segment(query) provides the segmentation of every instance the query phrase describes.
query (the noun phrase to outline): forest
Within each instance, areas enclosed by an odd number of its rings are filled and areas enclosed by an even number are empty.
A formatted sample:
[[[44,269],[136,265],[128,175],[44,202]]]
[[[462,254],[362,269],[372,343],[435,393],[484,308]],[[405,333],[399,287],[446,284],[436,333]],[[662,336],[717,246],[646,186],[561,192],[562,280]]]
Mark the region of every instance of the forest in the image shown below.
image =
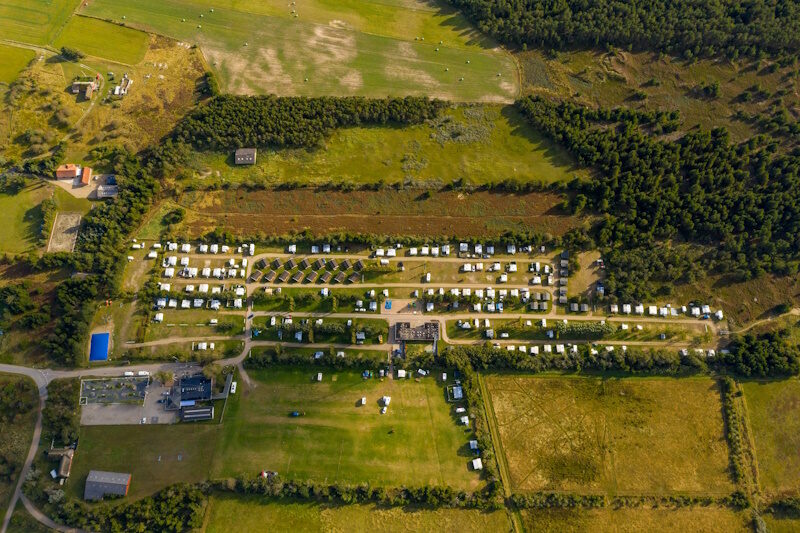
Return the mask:
[[[658,134],[672,129],[673,118],[658,112],[642,112],[624,109],[593,109],[566,102],[556,102],[540,97],[527,97],[518,102],[518,107],[531,124],[571,152],[581,164],[599,170],[597,177],[590,182],[575,184],[588,208],[605,215],[597,231],[597,241],[608,264],[608,290],[621,298],[640,299],[651,295],[653,278],[664,274],[648,260],[637,273],[637,277],[625,277],[631,263],[640,254],[650,257],[665,242],[690,242],[703,247],[704,253],[693,262],[673,257],[680,251],[660,249],[661,259],[669,263],[703,271],[713,270],[734,275],[739,279],[748,279],[770,271],[784,275],[797,272],[800,247],[800,149],[787,154],[778,153],[776,144],[756,137],[741,144],[732,144],[725,129],[704,130],[695,129],[675,141],[662,138]],[[685,268],[673,268],[673,275],[678,277]],[[625,278],[625,283],[618,283],[617,274]]]
[[[741,56],[760,57],[766,55],[790,57],[800,51],[800,2],[796,0],[711,0],[699,2],[695,0],[591,0],[450,0],[451,4],[462,10],[482,30],[508,45],[516,47],[532,46],[553,49],[576,47],[602,48],[608,45],[637,50],[652,50],[686,58],[723,55],[733,60]]]
[[[260,96],[244,96],[222,95],[214,98],[207,104],[200,107],[184,119],[173,132],[174,141],[192,145],[198,149],[228,150],[244,147],[265,147],[269,146],[308,147],[316,145],[334,128],[374,124],[416,124],[433,117],[445,106],[445,102],[416,97],[373,99],[358,97],[323,97],[319,98]]]

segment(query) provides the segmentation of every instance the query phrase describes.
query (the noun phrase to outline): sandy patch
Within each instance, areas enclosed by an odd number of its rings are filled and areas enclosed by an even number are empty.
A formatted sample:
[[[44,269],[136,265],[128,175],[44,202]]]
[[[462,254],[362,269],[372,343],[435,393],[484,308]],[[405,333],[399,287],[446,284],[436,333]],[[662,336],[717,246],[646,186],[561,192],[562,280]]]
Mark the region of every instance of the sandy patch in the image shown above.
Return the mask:
[[[430,74],[422,70],[404,66],[391,65],[387,65],[385,69],[385,73],[388,78],[397,80],[413,82],[426,88],[434,88],[439,86],[439,82],[434,79]]]
[[[339,83],[344,87],[348,89],[352,92],[355,92],[363,86],[363,78],[360,72],[355,70],[351,70],[339,79]]]
[[[397,56],[408,59],[416,59],[418,56],[411,43],[407,42],[400,42],[397,47]]]
[[[311,60],[320,65],[326,65],[332,61],[338,63],[345,63],[354,60],[357,54],[356,43],[355,36],[350,32],[339,28],[328,26],[314,26],[312,34],[307,40],[308,49],[305,51],[311,59]]]

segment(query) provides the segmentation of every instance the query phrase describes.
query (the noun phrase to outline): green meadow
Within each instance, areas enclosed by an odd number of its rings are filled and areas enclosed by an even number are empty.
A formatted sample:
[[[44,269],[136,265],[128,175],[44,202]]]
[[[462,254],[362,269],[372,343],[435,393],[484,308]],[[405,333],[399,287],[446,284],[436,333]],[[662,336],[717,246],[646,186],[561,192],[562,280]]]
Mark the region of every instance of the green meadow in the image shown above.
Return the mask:
[[[54,40],[78,4],[80,0],[0,0],[0,36],[5,39],[40,45],[46,45]]]
[[[401,182],[411,179],[418,181],[448,183],[460,178],[475,184],[496,183],[509,178],[547,183],[569,180],[576,176],[585,176],[585,172],[577,168],[569,154],[526,124],[513,106],[460,106],[449,110],[442,117],[424,124],[402,128],[382,127],[364,127],[343,129],[333,132],[321,148],[307,149],[262,150],[254,167],[234,167],[230,154],[197,154],[193,165],[202,177],[197,180],[201,186],[216,181],[263,181],[269,183],[296,182],[314,184],[338,181],[357,183],[371,183],[379,180],[389,183]]]
[[[67,46],[75,48],[88,55],[130,65],[138,64],[144,57],[147,50],[149,38],[146,33],[101,20],[86,17],[76,16],[71,18],[54,44],[56,47]]]
[[[82,14],[118,22],[199,45],[210,65],[219,76],[224,90],[235,93],[269,93],[313,96],[330,94],[376,96],[416,94],[466,101],[511,101],[517,96],[518,87],[516,67],[511,56],[475,34],[463,18],[451,12],[434,9],[425,3],[405,2],[310,2],[307,15],[302,12],[306,7],[292,7],[276,0],[265,0],[246,3],[167,0],[97,0],[82,8]]]
[[[14,81],[22,70],[33,60],[36,55],[34,51],[28,49],[2,45],[0,43],[0,83],[10,84]]]

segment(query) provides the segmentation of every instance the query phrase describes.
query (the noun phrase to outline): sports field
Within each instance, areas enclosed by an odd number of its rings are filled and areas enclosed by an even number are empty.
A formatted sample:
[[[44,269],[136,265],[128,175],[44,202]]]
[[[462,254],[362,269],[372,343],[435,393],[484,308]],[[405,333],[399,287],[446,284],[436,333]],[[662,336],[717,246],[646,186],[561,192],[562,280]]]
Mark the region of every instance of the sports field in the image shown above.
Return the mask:
[[[461,107],[449,110],[439,118],[420,125],[400,128],[378,127],[350,128],[334,131],[321,148],[311,150],[299,149],[261,150],[257,165],[250,167],[234,167],[230,154],[198,154],[194,165],[204,178],[196,180],[201,187],[213,181],[236,182],[259,181],[269,183],[293,182],[315,184],[332,182],[371,183],[380,180],[390,184],[408,180],[446,184],[458,179],[478,185],[512,179],[550,183],[586,176],[586,172],[577,168],[571,156],[528,125],[513,106],[490,106]]]
[[[274,470],[287,479],[308,479],[320,482],[369,483],[373,485],[447,485],[462,489],[476,489],[479,484],[479,476],[468,468],[469,454],[467,448],[470,432],[456,424],[452,408],[445,401],[443,388],[431,378],[421,380],[363,380],[357,371],[335,371],[324,369],[322,383],[311,382],[316,369],[285,369],[249,371],[250,378],[255,380],[255,388],[229,401],[222,437],[218,446],[214,476],[254,475],[262,470]],[[381,415],[379,400],[386,395],[392,397],[387,414]],[[289,417],[294,410],[306,413],[299,417]],[[367,397],[367,404],[358,407],[361,397]]]
[[[155,425],[84,426],[80,430],[80,447],[74,458],[70,480],[64,487],[70,496],[82,499],[86,476],[90,470],[102,470],[116,472],[127,472],[132,474],[129,498],[135,499],[149,495],[162,488],[177,482],[198,482],[208,479],[220,428],[218,424],[191,424]]]
[[[750,423],[755,443],[759,480],[761,488],[768,497],[795,494],[800,490],[800,406],[800,382],[797,378],[781,381],[763,382],[751,381],[742,383]]]
[[[50,43],[58,34],[78,4],[80,0],[0,0],[0,36],[6,39],[28,43],[44,45]]]
[[[113,21],[198,44],[227,92],[246,94],[318,95],[347,94],[371,96],[410,94],[434,96],[454,100],[510,102],[517,94],[517,72],[512,58],[472,30],[463,17],[428,2],[408,0],[398,2],[313,0],[296,5],[277,0],[259,0],[251,2],[196,0],[94,0],[81,7],[81,13]]]
[[[523,521],[527,530],[539,533],[580,533],[590,531],[594,533],[636,533],[640,532],[657,533],[676,532],[680,531],[745,533],[753,530],[749,513],[745,511],[737,512],[725,507],[708,506],[708,507],[674,508],[665,507],[659,508],[585,509],[557,509],[527,510],[522,512]]]
[[[68,22],[59,36],[54,43],[55,47],[67,46],[75,48],[88,55],[130,65],[137,64],[143,59],[148,46],[149,38],[146,33],[101,20],[78,16],[74,16]]]
[[[234,523],[238,531],[278,531],[333,532],[356,531],[385,532],[395,531],[427,533],[433,531],[484,532],[496,532],[501,533],[510,529],[510,523],[505,511],[485,512],[474,510],[452,509],[424,510],[397,508],[382,508],[364,505],[328,506],[303,503],[269,502],[261,498],[253,498],[225,495],[213,495],[206,516],[205,533],[228,533]]]
[[[729,460],[728,447],[724,437],[720,395],[717,383],[710,379],[609,379],[582,377],[535,377],[509,376],[487,376],[486,381],[500,436],[501,447],[508,464],[512,488],[519,491],[553,490],[583,493],[634,494],[666,494],[679,493],[726,494],[734,489],[728,470]]]
[[[28,49],[4,45],[0,45],[0,83],[4,83],[9,84],[15,80],[19,74],[30,62],[36,55],[34,51]]]

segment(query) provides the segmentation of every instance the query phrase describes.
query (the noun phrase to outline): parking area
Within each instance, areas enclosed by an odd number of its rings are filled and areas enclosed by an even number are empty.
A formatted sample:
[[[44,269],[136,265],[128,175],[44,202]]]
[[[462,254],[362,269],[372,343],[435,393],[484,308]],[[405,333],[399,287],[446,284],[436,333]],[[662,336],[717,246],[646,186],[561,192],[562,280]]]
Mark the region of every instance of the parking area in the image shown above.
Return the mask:
[[[156,381],[152,382],[146,377],[83,380],[81,387],[81,425],[123,425],[146,424],[169,424],[177,421],[177,413],[164,411],[163,401],[170,389]]]

